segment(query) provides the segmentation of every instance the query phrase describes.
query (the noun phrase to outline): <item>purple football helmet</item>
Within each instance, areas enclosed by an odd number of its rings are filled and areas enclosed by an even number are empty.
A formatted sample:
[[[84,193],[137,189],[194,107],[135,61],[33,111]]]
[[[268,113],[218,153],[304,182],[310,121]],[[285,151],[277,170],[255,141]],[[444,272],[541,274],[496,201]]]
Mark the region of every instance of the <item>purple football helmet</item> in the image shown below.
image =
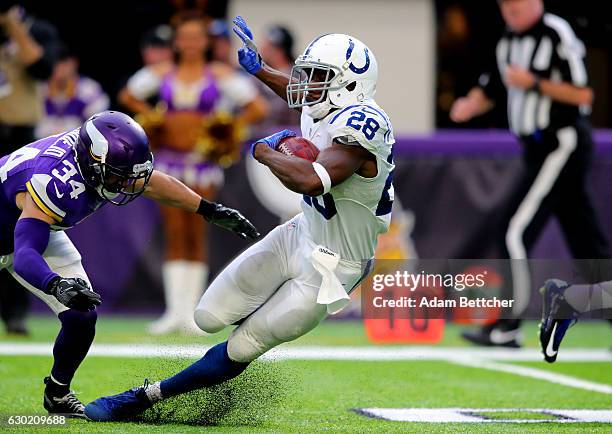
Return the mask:
[[[129,203],[143,193],[153,171],[153,156],[150,150],[148,139],[142,127],[130,117],[123,113],[115,111],[105,111],[93,115],[80,128],[79,139],[75,147],[77,164],[86,183],[93,188],[106,200],[116,205],[123,205]]]

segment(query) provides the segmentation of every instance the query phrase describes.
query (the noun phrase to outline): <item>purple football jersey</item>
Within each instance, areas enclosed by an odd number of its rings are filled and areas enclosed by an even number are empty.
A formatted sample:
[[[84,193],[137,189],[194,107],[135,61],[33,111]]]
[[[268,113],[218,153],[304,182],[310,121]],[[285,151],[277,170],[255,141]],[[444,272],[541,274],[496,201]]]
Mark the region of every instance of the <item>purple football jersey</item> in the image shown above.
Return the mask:
[[[28,191],[40,208],[56,222],[50,227],[55,230],[62,230],[72,227],[90,215],[102,205],[106,203],[95,190],[86,185],[78,169],[73,148],[78,138],[79,128],[71,131],[39,140],[23,147],[7,156],[0,158],[0,254],[10,253],[13,249],[13,235],[16,222],[21,212],[16,206],[15,199],[17,193]]]

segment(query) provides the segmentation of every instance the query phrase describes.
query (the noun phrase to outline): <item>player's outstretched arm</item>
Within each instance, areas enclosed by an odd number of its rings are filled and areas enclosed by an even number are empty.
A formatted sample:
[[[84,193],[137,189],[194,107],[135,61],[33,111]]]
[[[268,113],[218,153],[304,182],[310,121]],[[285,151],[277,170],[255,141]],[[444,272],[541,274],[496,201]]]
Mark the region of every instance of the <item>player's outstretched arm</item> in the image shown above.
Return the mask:
[[[55,222],[37,206],[29,193],[21,193],[17,199],[18,206],[22,209],[22,213],[16,225],[14,233],[14,254],[13,265],[15,272],[30,284],[46,293],[54,296],[65,306],[78,310],[85,311],[94,310],[96,306],[101,305],[101,298],[98,294],[91,290],[87,282],[79,278],[64,278],[52,271],[43,256],[48,244],[50,235],[50,225]]]
[[[214,202],[210,202],[204,199],[176,178],[154,170],[150,180],[145,189],[144,195],[160,203],[202,215],[209,222],[229,230],[244,238],[256,238],[260,235],[256,228],[238,211]]]
[[[202,198],[199,195],[177,179],[156,170],[154,170],[144,192],[144,196],[163,204],[190,212],[196,213]]]
[[[265,64],[254,42],[253,35],[245,20],[241,16],[237,16],[233,21],[234,25],[233,30],[238,37],[242,40],[243,45],[238,51],[238,56],[239,62],[245,70],[256,77],[265,84],[279,96],[286,101],[287,99],[286,90],[290,77],[282,72],[274,69]]]
[[[333,146],[327,148],[320,152],[315,163],[301,158],[286,155],[276,151],[267,142],[256,142],[252,148],[252,154],[256,160],[270,168],[274,175],[288,188],[292,191],[310,196],[318,196],[328,192],[331,187],[342,183],[362,167],[366,161],[370,160],[372,156],[366,149],[359,146],[349,146],[334,142]],[[315,171],[315,165],[319,165],[317,169]]]
[[[290,77],[286,74],[280,71],[274,69],[265,64],[264,64],[262,68],[254,75],[265,84],[272,90],[280,97],[287,102],[287,86],[289,83]]]

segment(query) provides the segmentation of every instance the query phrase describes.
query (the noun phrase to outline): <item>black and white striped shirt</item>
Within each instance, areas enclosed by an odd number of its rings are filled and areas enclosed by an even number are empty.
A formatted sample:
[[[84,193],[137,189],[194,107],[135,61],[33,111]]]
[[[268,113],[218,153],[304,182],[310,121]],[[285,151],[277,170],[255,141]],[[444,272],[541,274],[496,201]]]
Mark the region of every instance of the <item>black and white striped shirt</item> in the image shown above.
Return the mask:
[[[496,100],[499,93],[505,91],[504,77],[507,66],[513,65],[526,69],[544,79],[567,82],[579,87],[588,86],[588,78],[584,62],[585,52],[584,44],[577,37],[568,22],[553,14],[545,13],[539,22],[526,32],[519,34],[507,29],[497,44],[496,51],[497,71],[493,67],[491,72],[485,73],[480,77],[479,83],[487,96]],[[548,97],[534,90],[525,90],[513,87],[507,87],[507,110],[510,129],[519,136],[526,137],[548,129],[558,129],[575,123],[578,118],[590,113],[590,106],[578,107],[553,101]]]

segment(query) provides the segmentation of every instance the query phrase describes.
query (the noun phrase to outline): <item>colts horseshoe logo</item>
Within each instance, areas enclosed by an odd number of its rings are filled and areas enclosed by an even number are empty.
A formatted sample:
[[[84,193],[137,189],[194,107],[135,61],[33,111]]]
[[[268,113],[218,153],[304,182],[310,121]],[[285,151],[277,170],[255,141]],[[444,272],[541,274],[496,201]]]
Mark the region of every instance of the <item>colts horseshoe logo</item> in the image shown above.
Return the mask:
[[[357,74],[362,74],[366,72],[369,68],[370,64],[369,52],[367,47],[364,49],[366,62],[364,66],[360,68],[355,66],[352,62],[349,65],[349,69],[353,72]],[[348,49],[346,53],[346,60],[348,61],[352,54],[355,45],[351,38],[349,41],[349,45]]]

